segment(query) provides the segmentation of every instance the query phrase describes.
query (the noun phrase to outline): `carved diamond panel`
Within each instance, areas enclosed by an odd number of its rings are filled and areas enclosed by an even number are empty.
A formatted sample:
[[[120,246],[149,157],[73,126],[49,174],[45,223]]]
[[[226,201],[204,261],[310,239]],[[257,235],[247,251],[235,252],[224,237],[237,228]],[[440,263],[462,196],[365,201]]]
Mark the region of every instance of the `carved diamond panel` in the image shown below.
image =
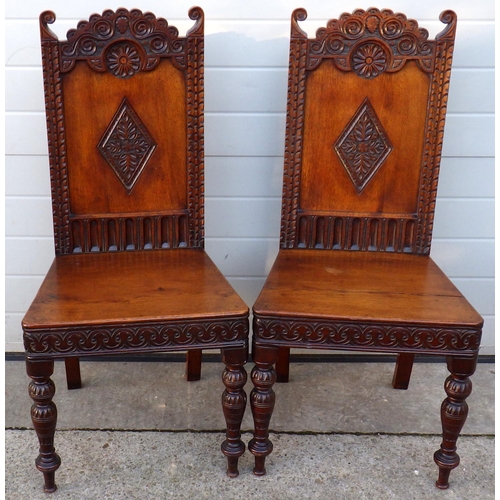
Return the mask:
[[[356,189],[358,194],[362,192],[392,151],[393,147],[381,123],[367,97],[361,105],[335,143],[334,148]]]
[[[104,134],[97,147],[105,159],[129,193],[131,192],[157,145],[152,137],[126,98],[124,98],[120,106]]]

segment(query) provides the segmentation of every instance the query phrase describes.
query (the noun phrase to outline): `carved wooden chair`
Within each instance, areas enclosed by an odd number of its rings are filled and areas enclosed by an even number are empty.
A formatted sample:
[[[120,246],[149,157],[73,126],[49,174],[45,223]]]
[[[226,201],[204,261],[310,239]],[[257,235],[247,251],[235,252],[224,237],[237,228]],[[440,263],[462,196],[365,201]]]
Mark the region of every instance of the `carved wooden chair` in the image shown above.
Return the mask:
[[[240,426],[246,403],[244,366],[248,352],[248,309],[204,251],[204,123],[203,106],[204,14],[197,6],[188,13],[195,23],[184,38],[164,19],[136,10],[119,9],[94,15],[67,33],[67,41],[59,41],[48,25],[56,21],[53,11],[42,12],[40,22],[56,257],[22,323],[30,394],[34,402],[30,413],[41,446],[36,466],[44,475],[46,493],[56,490],[54,475],[61,462],[53,447],[57,413],[53,399],[55,388],[51,378],[55,359],[65,358],[71,387],[80,387],[78,357],[188,350],[188,379],[199,379],[202,349],[220,348],[226,367],[222,376],[226,389],[221,400],[227,425],[227,438],[221,447],[228,460],[228,475],[237,476],[237,462],[245,448],[240,438]]]
[[[255,475],[265,474],[265,459],[273,449],[268,437],[269,425],[275,402],[274,381],[288,381],[288,356],[291,347],[397,353],[398,359],[393,386],[407,388],[415,353],[446,356],[450,374],[445,383],[446,398],[442,405],[443,442],[433,457],[439,468],[438,488],[447,488],[450,471],[460,463],[455,444],[468,413],[466,399],[472,390],[469,378],[475,370],[483,320],[429,256],[456,24],[456,13],[447,10],[439,17],[447,26],[433,41],[416,22],[389,10],[358,10],[329,21],[311,40],[298,24],[308,16],[304,9],[298,9],[292,14],[280,251],[254,308],[252,392],[251,403],[256,432],[248,447],[255,456]]]

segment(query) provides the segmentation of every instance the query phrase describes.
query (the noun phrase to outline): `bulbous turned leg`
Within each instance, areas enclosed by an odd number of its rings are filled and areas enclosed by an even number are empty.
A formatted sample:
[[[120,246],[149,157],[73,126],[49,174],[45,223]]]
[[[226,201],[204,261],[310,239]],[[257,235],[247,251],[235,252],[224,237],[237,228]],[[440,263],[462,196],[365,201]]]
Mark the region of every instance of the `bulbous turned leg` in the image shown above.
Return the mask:
[[[223,362],[227,365],[222,375],[223,382],[226,388],[222,395],[222,404],[224,415],[226,422],[226,438],[222,444],[221,449],[228,461],[227,475],[231,477],[235,477],[239,475],[238,466],[238,460],[245,450],[245,445],[241,439],[241,425],[247,401],[247,397],[243,388],[247,380],[247,374],[243,366],[246,362],[247,358],[247,348],[244,348],[236,350],[222,349]]]
[[[444,386],[447,397],[443,402],[441,408],[441,416],[443,432],[443,440],[440,449],[434,453],[434,460],[439,468],[439,476],[436,482],[436,486],[441,489],[447,489],[449,486],[449,477],[451,470],[455,468],[459,465],[460,461],[456,445],[457,440],[468,415],[468,406],[465,400],[470,394],[472,390],[472,384],[469,378],[474,372],[476,367],[477,359],[466,359],[454,358],[451,356],[447,358],[448,368],[451,374],[446,380]]]
[[[254,436],[249,445],[249,449],[255,457],[255,466],[252,472],[256,475],[265,475],[266,471],[265,466],[265,459],[273,451],[273,445],[269,438],[269,426],[275,403],[275,394],[272,388],[276,380],[276,373],[273,367],[277,360],[278,354],[278,349],[268,347],[254,346],[253,353],[253,358],[255,365],[252,371],[251,376],[254,387],[251,393],[251,406],[254,422]]]
[[[56,427],[57,415],[57,410],[55,405],[52,400],[55,393],[55,386],[53,382],[50,378],[53,372],[54,364],[53,360],[35,361],[26,359],[27,374],[32,380],[29,385],[29,392],[30,396],[34,402],[31,409],[31,417],[40,445],[39,454],[35,462],[37,469],[43,473],[44,477],[44,490],[48,493],[54,492],[57,488],[55,481],[55,471],[59,468],[61,461],[54,448],[54,436]]]

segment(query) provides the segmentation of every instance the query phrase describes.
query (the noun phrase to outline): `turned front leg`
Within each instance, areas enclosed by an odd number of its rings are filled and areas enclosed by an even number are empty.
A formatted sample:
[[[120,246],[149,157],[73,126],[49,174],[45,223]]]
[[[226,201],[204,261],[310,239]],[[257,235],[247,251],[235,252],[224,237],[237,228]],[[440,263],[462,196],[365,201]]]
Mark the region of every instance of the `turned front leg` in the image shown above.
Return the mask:
[[[457,450],[456,443],[468,415],[468,406],[465,399],[471,394],[472,386],[469,376],[473,374],[476,368],[477,358],[471,359],[466,359],[454,358],[451,356],[447,358],[448,368],[451,374],[446,380],[444,386],[447,396],[443,402],[441,408],[441,416],[443,432],[443,440],[440,449],[434,453],[434,459],[439,468],[439,476],[435,486],[441,489],[447,489],[449,486],[449,477],[451,470],[457,467],[460,462],[460,458],[456,451]]]
[[[27,359],[26,362],[27,374],[32,380],[29,385],[29,394],[34,402],[31,408],[31,417],[40,445],[39,454],[35,462],[37,469],[43,473],[44,477],[44,490],[48,493],[54,492],[57,488],[55,481],[55,471],[59,468],[61,461],[54,448],[54,436],[56,427],[57,415],[57,410],[55,405],[52,400],[55,393],[55,386],[53,382],[50,378],[53,372],[54,364],[53,360],[43,361],[35,361]]]
[[[235,477],[239,475],[238,466],[238,460],[245,450],[245,445],[241,439],[241,425],[247,401],[247,397],[243,388],[247,380],[247,374],[243,366],[246,362],[247,358],[247,347],[236,350],[222,349],[223,361],[227,365],[222,375],[223,382],[226,388],[222,395],[222,404],[224,415],[226,422],[226,438],[222,444],[221,449],[228,461],[227,475],[231,477]]]
[[[275,394],[272,388],[276,380],[276,373],[273,366],[276,363],[278,355],[278,349],[268,347],[254,346],[253,351],[253,360],[255,365],[252,371],[251,376],[254,387],[251,393],[251,406],[254,422],[254,436],[249,445],[249,449],[255,457],[255,466],[252,472],[256,475],[263,475],[266,473],[265,464],[266,457],[272,452],[273,448],[272,442],[269,439],[269,426],[275,403]]]

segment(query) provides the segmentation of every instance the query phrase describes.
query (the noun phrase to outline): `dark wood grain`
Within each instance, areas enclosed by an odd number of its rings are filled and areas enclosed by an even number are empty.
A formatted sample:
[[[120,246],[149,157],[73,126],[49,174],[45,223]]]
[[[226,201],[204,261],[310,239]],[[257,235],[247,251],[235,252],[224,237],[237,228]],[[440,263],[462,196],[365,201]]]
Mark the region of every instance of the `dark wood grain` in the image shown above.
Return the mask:
[[[467,415],[466,397],[470,394],[470,382],[479,350],[483,319],[429,256],[457,17],[453,11],[444,11],[439,18],[448,26],[431,41],[426,30],[402,14],[373,8],[366,11],[359,9],[331,20],[310,39],[298,24],[308,16],[303,8],[292,13],[281,222],[280,250],[263,288],[254,305],[252,391],[250,400],[256,428],[248,449],[255,455],[255,475],[265,474],[265,460],[274,447],[269,439],[269,426],[275,402],[274,382],[288,382],[290,347],[398,353],[393,387],[407,389],[415,353],[447,356],[451,374],[445,386],[447,397],[442,408],[443,444],[434,457],[439,469],[438,488],[447,488],[450,471],[459,464],[456,442]]]
[[[57,412],[53,399],[55,388],[51,378],[55,358],[65,358],[68,388],[81,388],[79,357],[188,350],[187,380],[199,380],[201,372],[202,349],[221,349],[224,361],[222,407],[228,431],[221,449],[228,461],[228,476],[238,475],[237,462],[245,448],[241,440],[240,428],[246,402],[244,365],[248,356],[248,309],[204,251],[204,13],[198,6],[188,12],[194,24],[184,38],[165,19],[137,10],[107,10],[81,22],[67,33],[67,40],[59,41],[48,25],[55,22],[55,13],[46,10],[40,17],[42,59],[56,257],[22,322],[28,376],[32,379],[29,390],[33,402],[32,419],[41,447],[35,466],[43,473],[46,493],[56,491],[55,473],[61,462],[54,447]]]

